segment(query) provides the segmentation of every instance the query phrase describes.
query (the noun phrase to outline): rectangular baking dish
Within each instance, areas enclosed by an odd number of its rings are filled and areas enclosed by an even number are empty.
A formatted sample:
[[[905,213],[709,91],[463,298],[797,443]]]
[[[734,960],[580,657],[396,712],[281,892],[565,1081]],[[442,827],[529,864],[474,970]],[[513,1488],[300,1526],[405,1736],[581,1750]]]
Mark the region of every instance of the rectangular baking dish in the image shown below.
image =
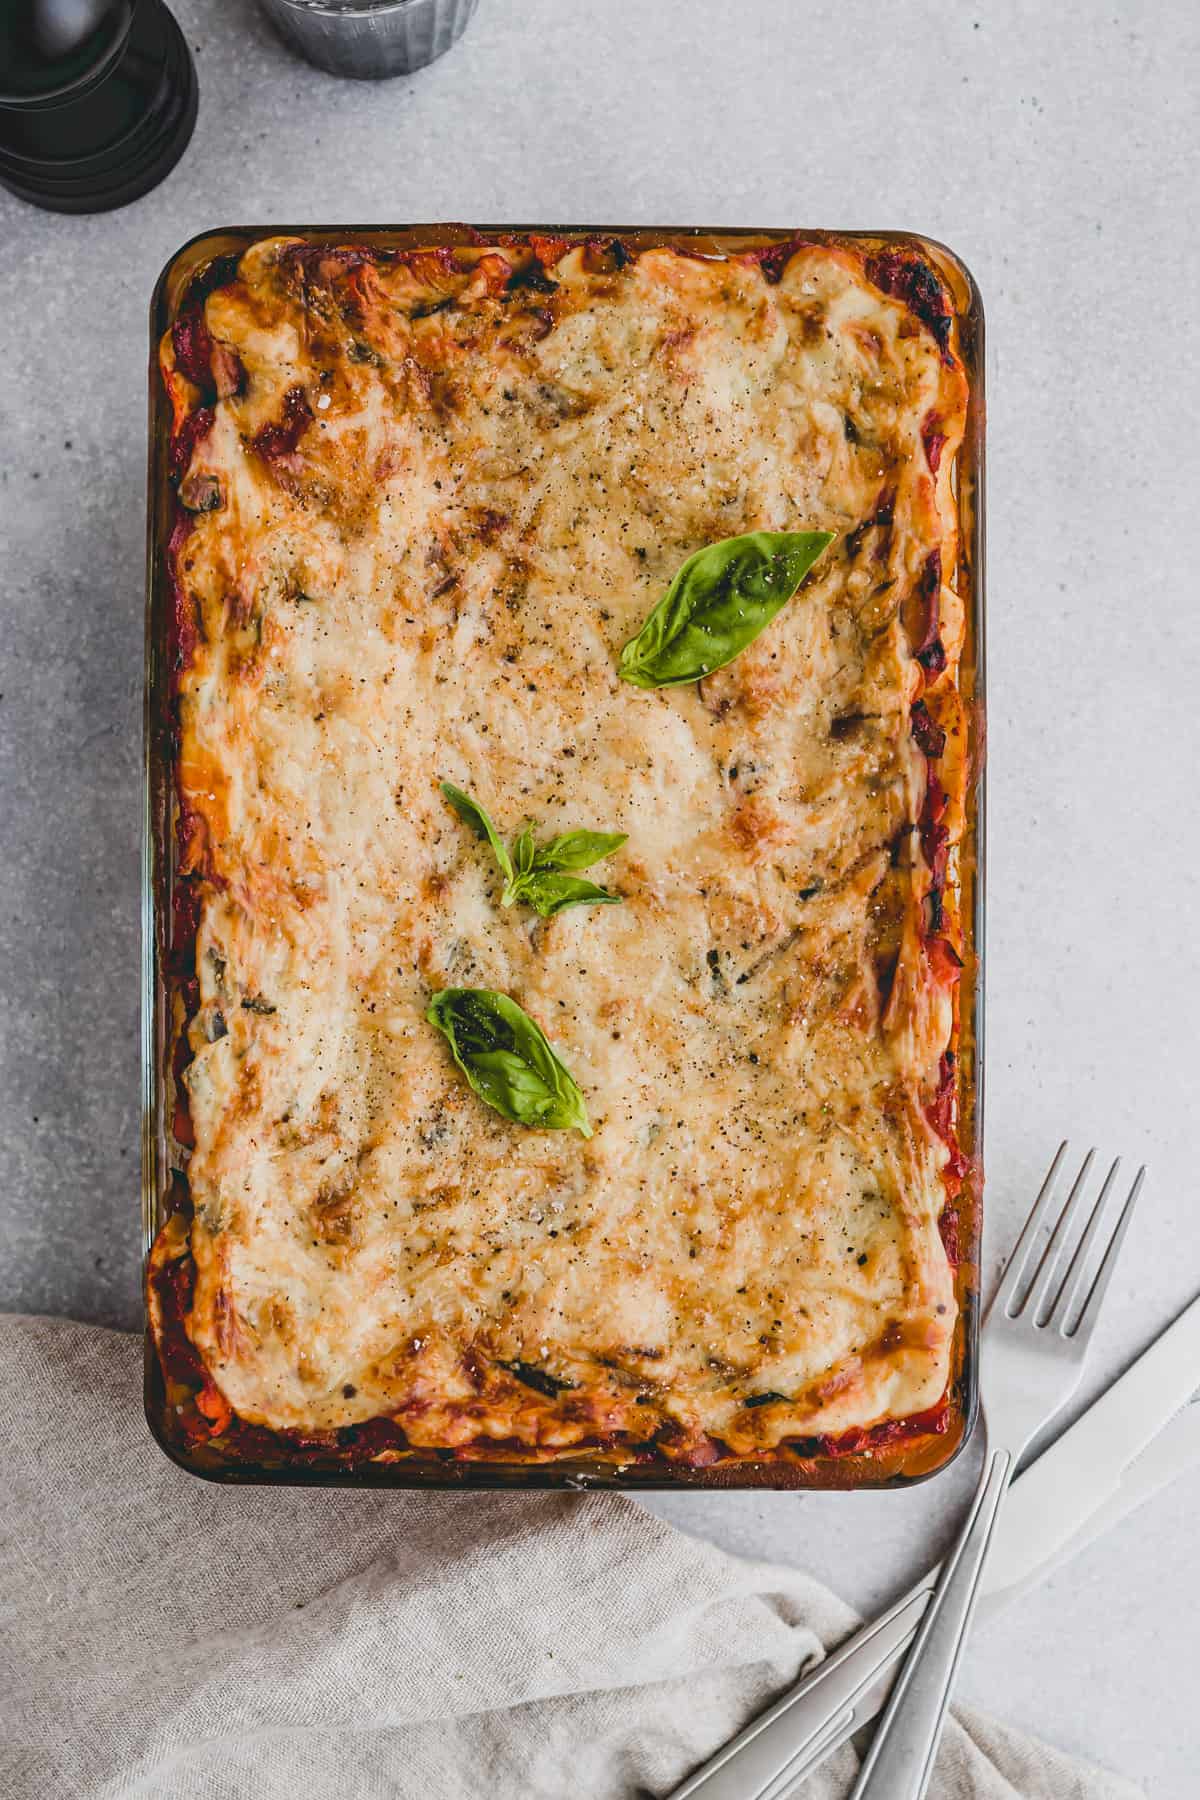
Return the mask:
[[[233,1458],[214,1444],[187,1445],[176,1424],[150,1331],[146,1329],[145,1411],[152,1432],[167,1455],[196,1476],[226,1482],[419,1488],[854,1489],[912,1485],[948,1466],[971,1434],[978,1403],[979,1254],[983,1176],[984,716],[984,477],[983,313],[979,292],[967,267],[943,245],[911,233],[804,231],[807,240],[849,242],[871,251],[901,248],[917,252],[934,266],[952,294],[970,395],[966,431],[955,474],[961,545],[958,584],[966,605],[966,634],[958,680],[969,723],[971,780],[958,866],[964,941],[957,1065],[958,1142],[972,1169],[948,1221],[957,1252],[958,1322],[946,1429],[849,1453],[778,1455],[759,1463],[701,1469],[612,1461],[576,1453],[552,1462],[455,1460],[450,1452],[411,1450],[394,1463],[323,1466],[319,1454]],[[172,1162],[170,1127],[176,1079],[170,1066],[173,987],[167,951],[175,875],[173,736],[167,657],[171,608],[164,556],[175,504],[168,476],[171,410],[158,369],[157,349],[195,282],[218,259],[235,259],[260,237],[282,235],[400,250],[436,245],[467,246],[530,230],[571,239],[616,239],[635,252],[670,244],[713,257],[786,243],[797,230],[529,225],[274,226],[213,229],[184,243],[161,272],[150,306],[142,902],[142,1223],[145,1254],[186,1188],[186,1174]]]

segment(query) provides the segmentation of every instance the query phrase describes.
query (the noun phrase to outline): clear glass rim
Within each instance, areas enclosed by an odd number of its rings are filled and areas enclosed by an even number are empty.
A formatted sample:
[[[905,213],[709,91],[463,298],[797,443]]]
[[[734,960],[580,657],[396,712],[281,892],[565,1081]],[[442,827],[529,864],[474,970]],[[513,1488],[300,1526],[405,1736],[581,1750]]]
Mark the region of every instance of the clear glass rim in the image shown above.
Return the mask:
[[[158,370],[158,346],[198,275],[217,259],[236,256],[266,237],[304,238],[320,244],[362,244],[382,250],[422,250],[444,245],[469,250],[536,234],[582,240],[615,238],[639,251],[666,245],[722,257],[797,240],[917,250],[933,262],[953,292],[962,335],[961,353],[971,387],[958,490],[960,527],[970,588],[967,647],[961,667],[975,747],[982,751],[986,688],[985,396],[984,310],[976,279],[956,251],[924,233],[889,228],[843,229],[788,227],[541,222],[272,223],[211,228],[189,237],[165,263],[151,296],[143,756],[142,973],[142,1242],[148,1257],[169,1199],[170,1174],[165,1135],[170,1082],[165,1050],[170,992],[162,933],[169,912],[173,841],[169,812],[171,765],[167,733],[166,616],[170,600],[163,574],[172,500],[166,472],[171,417]],[[961,1348],[956,1362],[954,1427],[941,1460],[915,1467],[901,1449],[883,1453],[869,1476],[854,1458],[744,1464],[727,1472],[596,1463],[465,1462],[454,1466],[416,1453],[397,1463],[319,1469],[291,1461],[206,1461],[203,1454],[181,1448],[170,1435],[158,1357],[146,1322],[144,1404],[149,1428],[165,1454],[190,1475],[223,1484],[461,1492],[594,1490],[692,1492],[875,1492],[909,1488],[939,1476],[964,1454],[979,1411],[979,1308],[983,1226],[986,773],[981,755],[975,784],[969,789],[962,900],[969,945],[960,1036],[960,1141],[977,1166],[965,1210],[971,1237],[961,1266]],[[386,10],[401,11],[408,0],[389,0]],[[295,0],[263,0],[268,7]]]

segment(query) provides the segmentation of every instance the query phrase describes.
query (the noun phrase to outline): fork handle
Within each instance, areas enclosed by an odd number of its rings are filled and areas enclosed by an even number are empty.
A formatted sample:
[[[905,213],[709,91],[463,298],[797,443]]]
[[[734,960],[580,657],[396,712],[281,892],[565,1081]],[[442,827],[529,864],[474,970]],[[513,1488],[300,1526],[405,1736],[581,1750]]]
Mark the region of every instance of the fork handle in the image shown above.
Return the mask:
[[[980,1579],[1013,1470],[1013,1457],[1007,1449],[999,1447],[990,1450],[970,1517],[942,1575],[852,1791],[851,1800],[923,1800],[931,1774],[953,1683],[977,1599]]]

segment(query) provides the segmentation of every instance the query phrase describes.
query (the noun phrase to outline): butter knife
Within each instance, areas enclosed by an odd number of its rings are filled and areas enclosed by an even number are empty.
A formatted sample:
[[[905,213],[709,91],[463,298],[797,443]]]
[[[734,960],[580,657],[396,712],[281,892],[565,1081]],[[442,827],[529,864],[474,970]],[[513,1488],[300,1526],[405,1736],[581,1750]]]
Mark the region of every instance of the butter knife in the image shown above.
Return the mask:
[[[1112,1387],[1015,1481],[985,1578],[978,1616],[982,1620],[1039,1582],[1048,1573],[1200,1459],[1200,1404],[1187,1406],[1200,1378],[1200,1298],[1196,1299]],[[885,1613],[849,1639],[672,1793],[676,1800],[790,1800],[814,1768],[882,1709],[899,1665],[912,1642],[939,1574],[935,1567]]]

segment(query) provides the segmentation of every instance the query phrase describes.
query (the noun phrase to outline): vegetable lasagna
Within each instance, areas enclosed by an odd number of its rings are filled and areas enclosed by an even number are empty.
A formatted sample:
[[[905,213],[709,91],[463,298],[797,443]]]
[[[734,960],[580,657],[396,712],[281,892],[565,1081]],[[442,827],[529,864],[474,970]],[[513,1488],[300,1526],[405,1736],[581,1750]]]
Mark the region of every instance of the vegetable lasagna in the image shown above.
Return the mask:
[[[823,238],[728,254],[524,234],[417,251],[274,237],[205,272],[161,343],[177,512],[169,543],[175,858],[169,937],[173,1198],[150,1259],[150,1315],[178,1443],[349,1466],[424,1458],[716,1470],[864,1449],[945,1422],[958,1320],[952,1208],[969,1166],[956,1138],[958,985],[964,946],[958,868],[970,758],[958,673],[965,628],[955,471],[969,400],[953,299],[920,251]]]

